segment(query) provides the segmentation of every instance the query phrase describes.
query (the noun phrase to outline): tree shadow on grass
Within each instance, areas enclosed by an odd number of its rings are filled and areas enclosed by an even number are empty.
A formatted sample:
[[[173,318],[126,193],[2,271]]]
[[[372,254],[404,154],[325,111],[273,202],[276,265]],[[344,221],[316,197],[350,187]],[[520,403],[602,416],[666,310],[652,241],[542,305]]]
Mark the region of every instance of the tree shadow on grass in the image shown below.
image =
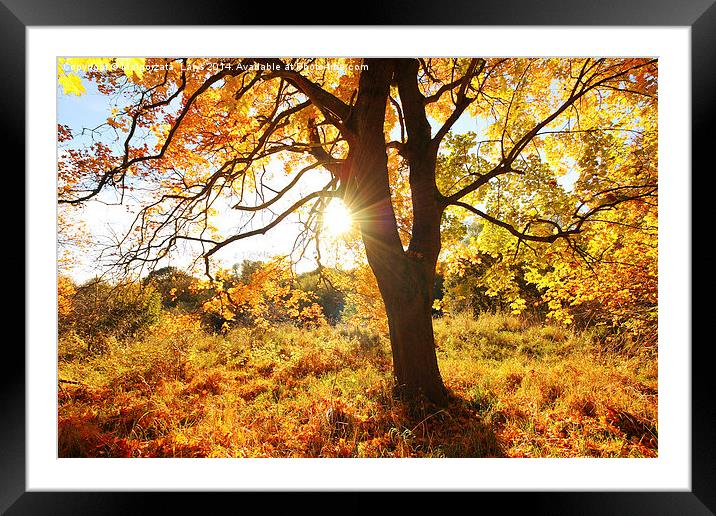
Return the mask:
[[[425,404],[406,409],[399,423],[405,429],[404,433],[411,441],[411,447],[420,455],[455,458],[483,458],[506,457],[494,432],[493,423],[482,415],[474,403],[450,392],[447,406],[441,407]]]

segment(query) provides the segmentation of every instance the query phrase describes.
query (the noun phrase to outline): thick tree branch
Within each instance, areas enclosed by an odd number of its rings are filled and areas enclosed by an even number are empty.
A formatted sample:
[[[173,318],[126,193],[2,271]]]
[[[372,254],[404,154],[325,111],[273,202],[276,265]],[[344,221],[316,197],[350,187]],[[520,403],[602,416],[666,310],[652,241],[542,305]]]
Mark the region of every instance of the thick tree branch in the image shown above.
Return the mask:
[[[458,191],[448,196],[441,196],[441,200],[445,205],[454,203],[465,196],[486,184],[492,179],[501,175],[509,173],[523,174],[525,172],[514,169],[510,166],[501,163],[488,172],[479,176],[475,181],[467,185]]]
[[[264,64],[273,70],[265,74],[265,78],[280,77],[284,79],[306,95],[331,123],[342,127],[349,117],[351,110],[350,106],[318,85],[307,78],[279,59],[254,59],[253,61],[258,64]]]
[[[453,203],[484,185],[491,179],[505,173],[514,172],[521,173],[512,167],[513,163],[524,149],[535,137],[539,135],[541,130],[557,118],[565,111],[572,106],[581,98],[589,92],[594,90],[635,70],[653,64],[655,60],[637,64],[626,69],[621,69],[616,73],[600,77],[596,77],[597,72],[588,79],[584,80],[585,75],[596,67],[598,62],[594,63],[587,59],[583,64],[568,98],[554,111],[540,122],[536,124],[519,139],[497,165],[489,172],[481,176],[475,182],[470,184],[453,194],[443,198],[443,202]]]
[[[551,235],[532,235],[525,232],[529,227],[529,223],[524,231],[520,231],[510,224],[496,218],[464,202],[458,201],[453,201],[448,204],[461,207],[477,215],[493,224],[503,228],[516,237],[521,240],[550,243],[555,241],[560,238],[567,238],[580,232],[579,229],[562,230],[561,227],[552,221],[542,220],[536,220],[532,222],[547,222],[551,225],[557,228],[557,232]]]
[[[467,92],[471,81],[483,71],[486,65],[486,60],[479,58],[472,59],[464,76],[460,79],[458,92],[455,101],[455,108],[446,121],[438,130],[433,139],[433,145],[437,148],[442,140],[452,127],[462,115],[467,107],[475,101],[477,97],[468,97]]]

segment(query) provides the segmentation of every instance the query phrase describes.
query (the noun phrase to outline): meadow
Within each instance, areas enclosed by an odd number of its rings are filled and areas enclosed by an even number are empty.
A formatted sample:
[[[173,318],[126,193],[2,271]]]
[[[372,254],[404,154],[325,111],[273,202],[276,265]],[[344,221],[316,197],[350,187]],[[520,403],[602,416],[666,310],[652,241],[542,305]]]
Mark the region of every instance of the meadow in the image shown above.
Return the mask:
[[[441,409],[427,404],[408,407],[394,397],[390,345],[386,334],[347,323],[303,329],[288,323],[262,328],[234,328],[224,334],[210,334],[187,315],[165,315],[142,338],[108,339],[101,351],[89,349],[85,341],[72,334],[60,336],[58,359],[58,453],[60,457],[629,457],[657,457],[658,429],[657,351],[655,346],[620,347],[610,340],[608,345],[593,328],[580,331],[499,312],[473,316],[462,313],[434,319],[438,361],[449,396],[449,404]]]

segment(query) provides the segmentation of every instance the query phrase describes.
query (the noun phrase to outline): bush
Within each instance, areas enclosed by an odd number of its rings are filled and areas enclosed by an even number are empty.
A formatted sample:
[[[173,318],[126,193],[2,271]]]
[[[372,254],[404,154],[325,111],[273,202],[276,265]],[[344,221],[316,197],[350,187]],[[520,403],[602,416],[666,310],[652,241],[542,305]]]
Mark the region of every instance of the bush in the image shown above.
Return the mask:
[[[443,312],[456,313],[467,311],[475,316],[485,313],[511,312],[520,314],[528,305],[530,313],[544,316],[540,291],[525,279],[525,270],[522,263],[513,263],[504,257],[466,248],[459,250],[445,268],[442,300],[438,305]]]
[[[336,283],[340,284],[345,283],[348,279],[348,274],[337,269],[324,268],[304,273],[298,276],[298,288],[313,295],[316,303],[321,306],[324,315],[329,323],[334,325],[340,320],[342,312],[345,306],[346,298],[345,292],[336,287]]]
[[[135,337],[143,333],[152,325],[158,321],[161,314],[162,300],[158,292],[152,287],[129,283],[113,285],[99,279],[95,279],[77,288],[71,299],[71,309],[64,314],[60,314],[60,335],[72,333],[87,342],[88,348],[101,349],[108,338],[113,337],[121,340]]]

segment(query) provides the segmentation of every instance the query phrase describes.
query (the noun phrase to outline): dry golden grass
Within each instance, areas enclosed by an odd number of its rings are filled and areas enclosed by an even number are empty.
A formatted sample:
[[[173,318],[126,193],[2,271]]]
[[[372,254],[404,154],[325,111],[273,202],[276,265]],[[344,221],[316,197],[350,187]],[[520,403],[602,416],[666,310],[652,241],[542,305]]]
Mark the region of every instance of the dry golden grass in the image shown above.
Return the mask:
[[[519,317],[486,314],[476,319],[463,315],[436,319],[435,328],[440,367],[451,394],[449,407],[410,412],[391,397],[391,367],[389,346],[384,337],[345,327],[304,330],[284,325],[265,332],[240,328],[223,337],[205,334],[195,327],[166,323],[144,340],[130,343],[110,341],[102,354],[87,354],[76,340],[62,339],[59,351],[59,456],[64,457],[654,457],[657,453],[657,358],[652,348],[628,356],[601,351],[588,334],[577,335],[562,327],[534,325]]]

